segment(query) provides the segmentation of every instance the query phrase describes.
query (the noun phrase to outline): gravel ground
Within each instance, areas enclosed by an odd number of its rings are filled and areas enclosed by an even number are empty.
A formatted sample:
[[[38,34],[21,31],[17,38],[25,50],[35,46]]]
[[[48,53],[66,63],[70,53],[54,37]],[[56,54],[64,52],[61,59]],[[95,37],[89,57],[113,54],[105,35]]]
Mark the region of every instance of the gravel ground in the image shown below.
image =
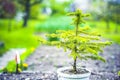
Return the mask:
[[[27,72],[28,73],[24,72],[26,73],[14,74],[1,74],[0,76],[0,80],[57,80],[57,75],[54,73],[49,73],[51,72],[47,73],[35,72],[34,73],[32,72],[33,73]]]
[[[59,68],[65,66],[71,66],[73,60],[70,58],[68,58],[68,53],[69,55],[70,51],[66,52],[61,48],[59,49],[55,47],[51,46],[41,46],[37,48],[34,54],[31,55],[26,61],[29,65],[28,71],[34,71],[34,72],[36,71],[45,72],[49,71],[54,72]],[[79,62],[78,60],[79,65],[80,65],[89,69],[90,71],[91,69],[92,74],[90,78],[92,79],[90,80],[120,80],[117,75],[117,73],[120,69],[120,46],[116,44],[112,44],[112,45],[105,48],[104,47],[104,52],[99,54],[102,56],[106,59],[106,63],[104,63],[100,61],[95,61],[91,60],[85,61],[81,61]]]
[[[27,63],[29,64],[28,71],[40,71],[44,72],[49,71],[56,71],[56,69],[57,69],[64,66],[71,66],[73,60],[69,57],[68,58],[68,53],[69,55],[70,51],[66,52],[64,52],[62,48],[59,49],[55,47],[51,46],[42,46],[38,47],[34,53],[35,54],[33,54],[26,60],[26,64]],[[92,71],[97,73],[98,72],[108,72],[117,73],[120,68],[120,46],[116,44],[114,44],[108,47],[104,48],[104,52],[99,54],[102,56],[106,59],[106,63],[99,61],[87,60],[89,61],[78,61],[78,64],[89,69]]]
[[[57,80],[57,77],[56,70],[61,67],[66,66],[71,66],[73,60],[67,56],[69,54],[69,50],[68,52],[64,52],[63,49],[60,48],[59,50],[58,48],[51,46],[41,46],[36,49],[36,50],[26,61],[29,65],[27,72],[26,72],[19,74],[0,74],[0,80]],[[92,71],[90,78],[90,80],[120,80],[120,78],[117,74],[117,73],[120,69],[120,46],[116,44],[114,44],[108,47],[104,48],[104,53],[100,53],[100,55],[104,57],[106,59],[106,63],[104,63],[100,61],[93,61],[91,60],[78,62],[79,64],[80,65],[87,68]]]
[[[13,74],[0,74],[0,80],[59,80],[57,78],[57,74],[54,72],[48,72],[44,73],[40,72],[31,72],[33,73],[28,72],[27,73]],[[103,73],[95,74],[91,74],[90,79],[91,80],[120,80],[120,77],[119,77],[116,75],[112,73],[102,72]]]

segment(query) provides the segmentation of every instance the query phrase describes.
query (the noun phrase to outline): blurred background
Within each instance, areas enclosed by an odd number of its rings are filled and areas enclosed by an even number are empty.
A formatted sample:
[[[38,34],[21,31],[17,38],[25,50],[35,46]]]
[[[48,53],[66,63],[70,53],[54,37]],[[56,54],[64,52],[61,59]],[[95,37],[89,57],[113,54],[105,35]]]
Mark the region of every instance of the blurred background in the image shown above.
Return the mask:
[[[40,45],[38,40],[40,35],[46,33],[55,33],[55,31],[59,29],[66,30],[72,29],[74,28],[71,24],[70,26],[71,20],[71,18],[66,15],[68,12],[72,12],[76,10],[78,8],[82,10],[86,13],[90,13],[92,15],[88,18],[86,18],[86,24],[82,24],[79,26],[83,27],[86,26],[86,25],[91,27],[92,30],[95,30],[101,34],[106,39],[111,40],[118,44],[120,44],[120,0],[0,0],[0,55],[12,48],[32,48],[33,49]],[[49,40],[57,40],[57,38],[46,38]]]

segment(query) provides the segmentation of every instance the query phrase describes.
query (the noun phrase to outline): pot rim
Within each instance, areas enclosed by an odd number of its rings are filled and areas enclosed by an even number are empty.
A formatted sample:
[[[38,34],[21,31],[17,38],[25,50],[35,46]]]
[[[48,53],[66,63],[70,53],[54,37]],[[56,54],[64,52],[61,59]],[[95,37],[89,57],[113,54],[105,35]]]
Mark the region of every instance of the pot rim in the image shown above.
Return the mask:
[[[85,68],[82,68],[82,69],[86,69],[88,71],[88,73],[83,73],[83,74],[67,74],[62,72],[63,71],[67,69],[72,69],[72,67],[62,67],[62,68],[60,68],[57,71],[58,76],[65,77],[65,78],[86,78],[90,76],[91,72],[91,71]],[[81,68],[81,67],[80,68]]]

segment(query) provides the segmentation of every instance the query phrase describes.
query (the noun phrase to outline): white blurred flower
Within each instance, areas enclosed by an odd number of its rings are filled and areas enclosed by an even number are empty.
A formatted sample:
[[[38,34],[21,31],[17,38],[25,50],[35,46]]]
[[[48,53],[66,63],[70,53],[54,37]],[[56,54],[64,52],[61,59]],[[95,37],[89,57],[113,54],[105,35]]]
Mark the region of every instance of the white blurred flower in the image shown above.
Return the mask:
[[[20,56],[17,50],[16,52],[15,59],[17,64],[20,64]]]

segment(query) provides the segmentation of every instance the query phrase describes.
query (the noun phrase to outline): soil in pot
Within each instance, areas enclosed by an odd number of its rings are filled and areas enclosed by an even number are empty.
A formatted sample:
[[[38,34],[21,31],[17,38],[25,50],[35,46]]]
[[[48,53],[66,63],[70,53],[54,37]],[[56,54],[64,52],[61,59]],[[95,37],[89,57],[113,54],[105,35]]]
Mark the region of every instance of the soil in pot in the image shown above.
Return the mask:
[[[76,72],[72,69],[67,69],[62,71],[62,73],[69,74],[83,74],[88,73],[90,72],[85,69],[78,68]]]

